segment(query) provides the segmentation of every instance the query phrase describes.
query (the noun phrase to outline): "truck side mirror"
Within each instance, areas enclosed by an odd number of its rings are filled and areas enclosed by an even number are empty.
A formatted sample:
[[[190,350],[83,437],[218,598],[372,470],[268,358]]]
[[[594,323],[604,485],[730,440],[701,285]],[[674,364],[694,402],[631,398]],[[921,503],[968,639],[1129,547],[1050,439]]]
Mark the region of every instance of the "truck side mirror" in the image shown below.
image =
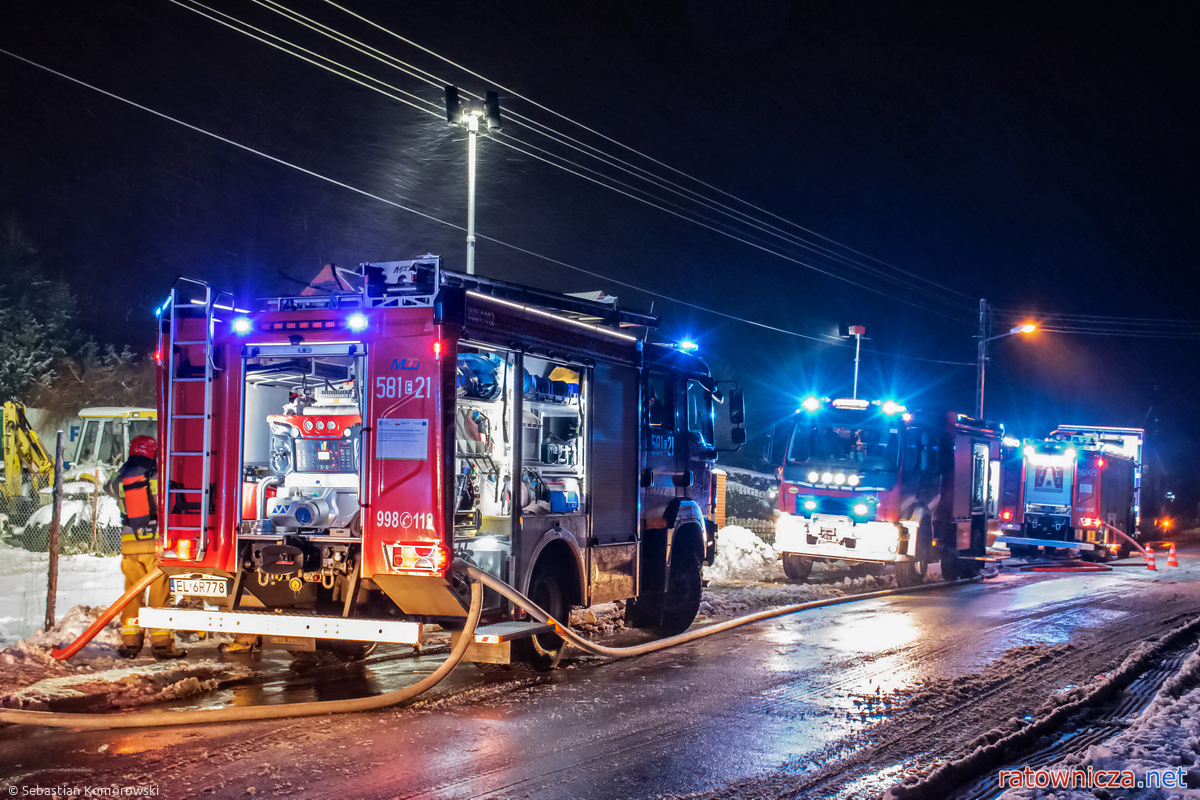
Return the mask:
[[[747,440],[747,435],[745,429],[740,427],[736,427],[731,430],[731,440],[734,445],[739,447],[745,444]]]
[[[737,426],[744,424],[745,418],[745,413],[743,393],[740,389],[732,389],[730,392],[730,402],[729,417],[732,425]]]

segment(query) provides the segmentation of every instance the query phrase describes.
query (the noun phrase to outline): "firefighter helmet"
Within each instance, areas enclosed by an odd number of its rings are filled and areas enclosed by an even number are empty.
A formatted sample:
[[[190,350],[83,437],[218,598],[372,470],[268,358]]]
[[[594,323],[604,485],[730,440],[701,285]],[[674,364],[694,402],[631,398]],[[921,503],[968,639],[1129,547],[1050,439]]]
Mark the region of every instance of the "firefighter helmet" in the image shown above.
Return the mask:
[[[156,458],[157,450],[157,442],[153,437],[145,435],[136,436],[131,442],[129,452],[131,456],[136,455],[144,456],[151,459]]]

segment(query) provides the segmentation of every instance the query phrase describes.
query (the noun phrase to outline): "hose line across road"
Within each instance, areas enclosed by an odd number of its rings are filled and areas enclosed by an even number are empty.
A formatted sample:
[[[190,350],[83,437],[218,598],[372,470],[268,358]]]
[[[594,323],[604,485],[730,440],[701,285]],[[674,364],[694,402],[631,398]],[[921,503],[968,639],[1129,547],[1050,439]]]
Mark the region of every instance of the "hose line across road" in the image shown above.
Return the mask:
[[[469,609],[463,630],[445,661],[432,673],[420,681],[403,689],[371,697],[263,706],[247,706],[176,712],[143,712],[124,714],[92,714],[0,709],[0,722],[74,728],[142,728],[251,720],[293,718],[383,709],[413,699],[439,683],[457,666],[474,640],[482,609],[483,587],[491,588],[538,621],[553,625],[556,633],[576,648],[595,655],[614,658],[637,656],[673,647],[764,620],[809,610],[898,594],[908,594],[981,581],[981,577],[933,583],[917,587],[886,590],[814,601],[774,608],[688,631],[682,634],[637,645],[614,647],[594,643],[569,629],[511,586],[471,564],[465,569],[472,579]],[[78,650],[90,637],[86,633],[65,651]]]

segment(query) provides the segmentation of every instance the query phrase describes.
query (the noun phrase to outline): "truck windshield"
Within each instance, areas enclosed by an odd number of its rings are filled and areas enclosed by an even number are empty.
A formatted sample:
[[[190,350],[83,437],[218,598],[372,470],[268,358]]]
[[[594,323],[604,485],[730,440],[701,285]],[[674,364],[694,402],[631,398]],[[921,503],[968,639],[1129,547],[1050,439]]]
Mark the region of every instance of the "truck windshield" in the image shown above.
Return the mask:
[[[900,449],[899,426],[889,419],[832,419],[822,415],[822,419],[801,419],[797,424],[790,443],[787,457],[790,464],[852,465],[861,469],[887,471],[897,470]]]

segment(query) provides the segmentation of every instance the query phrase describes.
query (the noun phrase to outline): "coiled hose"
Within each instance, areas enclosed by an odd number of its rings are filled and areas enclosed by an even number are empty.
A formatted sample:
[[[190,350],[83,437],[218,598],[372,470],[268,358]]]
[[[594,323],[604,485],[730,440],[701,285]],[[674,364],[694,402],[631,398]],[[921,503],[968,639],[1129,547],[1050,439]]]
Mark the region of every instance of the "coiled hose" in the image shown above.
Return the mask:
[[[444,679],[458,664],[473,641],[483,604],[483,590],[480,582],[472,582],[470,603],[462,634],[445,661],[432,673],[413,685],[400,690],[372,697],[332,701],[308,702],[281,705],[255,706],[175,712],[144,712],[125,714],[89,714],[0,709],[0,721],[22,724],[77,728],[141,728],[251,720],[276,719],[357,712],[383,708],[401,703],[420,695]]]

